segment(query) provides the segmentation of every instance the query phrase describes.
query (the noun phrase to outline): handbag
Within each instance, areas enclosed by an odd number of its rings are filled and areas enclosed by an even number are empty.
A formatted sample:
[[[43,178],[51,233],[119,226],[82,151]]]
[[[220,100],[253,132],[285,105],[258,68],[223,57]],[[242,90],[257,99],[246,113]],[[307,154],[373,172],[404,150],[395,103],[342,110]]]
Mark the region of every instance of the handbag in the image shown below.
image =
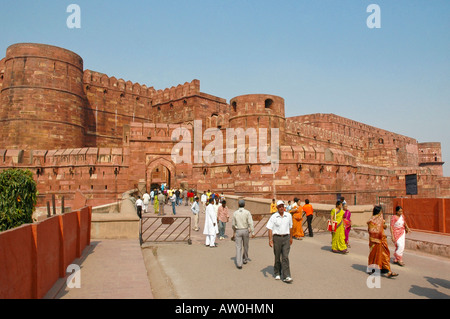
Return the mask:
[[[335,218],[333,219],[328,219],[327,222],[327,230],[331,232],[335,232],[336,231],[337,221],[335,220],[336,218],[336,210],[334,210],[335,212]]]

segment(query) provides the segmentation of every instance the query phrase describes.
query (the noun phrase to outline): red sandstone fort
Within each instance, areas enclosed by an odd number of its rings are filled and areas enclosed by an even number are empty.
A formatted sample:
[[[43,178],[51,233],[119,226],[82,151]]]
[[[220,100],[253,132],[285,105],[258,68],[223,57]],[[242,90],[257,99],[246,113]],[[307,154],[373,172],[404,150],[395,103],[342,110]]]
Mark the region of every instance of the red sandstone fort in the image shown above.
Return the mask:
[[[232,98],[228,104],[225,99],[201,92],[198,80],[161,90],[84,69],[82,57],[66,49],[40,44],[21,43],[12,45],[6,50],[6,57],[0,60],[0,169],[14,167],[30,169],[34,173],[40,195],[38,205],[42,205],[54,195],[59,202],[63,195],[68,206],[81,194],[88,204],[95,206],[116,201],[124,192],[137,188],[141,190],[165,182],[172,187],[189,187],[201,191],[209,189],[230,194],[268,198],[276,197],[287,198],[297,196],[317,202],[332,203],[340,193],[350,204],[375,204],[379,196],[406,196],[405,176],[416,174],[418,197],[450,197],[450,178],[444,176],[440,142],[420,143],[413,138],[387,131],[332,114],[309,114],[286,118],[283,98],[266,94],[251,94]],[[248,142],[245,154],[233,154],[245,156],[247,160],[243,163],[236,160],[232,163],[209,163],[204,162],[174,163],[170,153],[182,137],[172,138],[172,131],[183,126],[194,136],[193,129],[195,120],[201,120],[203,132],[209,128],[218,128],[226,137],[226,128],[279,128],[279,169],[273,174],[261,174],[262,163],[248,161]],[[211,141],[202,140],[202,148]]]

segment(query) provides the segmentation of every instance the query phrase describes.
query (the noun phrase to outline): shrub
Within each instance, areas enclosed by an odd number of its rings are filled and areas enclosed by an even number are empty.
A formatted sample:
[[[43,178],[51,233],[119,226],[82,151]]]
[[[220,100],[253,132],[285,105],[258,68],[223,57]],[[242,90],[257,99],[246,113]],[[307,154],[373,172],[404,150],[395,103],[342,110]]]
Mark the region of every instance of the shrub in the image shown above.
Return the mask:
[[[33,178],[32,172],[28,170],[14,169],[8,169],[0,172],[0,231],[2,231],[16,227],[26,223],[33,223],[32,216],[36,204],[37,192],[37,186]]]

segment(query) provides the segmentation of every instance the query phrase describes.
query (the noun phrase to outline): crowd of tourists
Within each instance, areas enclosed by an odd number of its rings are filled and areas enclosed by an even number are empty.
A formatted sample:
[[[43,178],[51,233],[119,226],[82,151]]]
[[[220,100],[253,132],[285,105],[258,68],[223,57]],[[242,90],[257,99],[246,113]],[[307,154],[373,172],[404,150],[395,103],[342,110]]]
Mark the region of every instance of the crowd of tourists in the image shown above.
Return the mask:
[[[172,188],[168,188],[163,182],[159,187],[151,189],[150,193],[146,192],[141,196],[138,197],[135,203],[137,213],[140,218],[142,217],[142,213],[146,213],[150,212],[149,208],[153,205],[153,210],[155,214],[159,216],[166,215],[165,211],[164,206],[169,204],[171,206],[173,215],[176,215],[176,207],[183,205],[183,200],[185,206],[192,205],[195,197],[197,193],[194,189]]]
[[[203,230],[205,237],[205,246],[212,248],[218,247],[216,240],[218,234],[219,240],[225,239],[226,224],[231,220],[233,234],[231,238],[236,243],[236,265],[238,269],[242,269],[242,265],[249,261],[248,254],[249,238],[255,236],[252,214],[245,207],[244,199],[238,201],[239,208],[230,216],[225,197],[223,193],[204,191],[200,195],[195,189],[166,189],[163,184],[160,189],[153,189],[150,194],[146,193],[136,201],[136,206],[139,217],[153,204],[155,215],[165,215],[164,206],[169,203],[172,207],[172,214],[176,216],[176,206],[184,205],[189,206],[193,214],[193,231],[199,231],[199,217],[200,213],[206,214]],[[302,240],[305,235],[303,228],[303,218],[306,218],[308,237],[314,237],[312,224],[314,213],[313,207],[307,198],[302,206],[300,200],[296,197],[291,201],[286,201],[273,199],[270,206],[270,217],[266,225],[269,236],[269,246],[273,249],[275,258],[274,269],[275,280],[281,279],[285,282],[292,282],[289,265],[289,253],[293,240]],[[369,237],[368,273],[376,269],[386,274],[389,279],[399,275],[390,268],[390,253],[385,232],[386,226],[381,206],[374,206],[372,218],[367,222]],[[342,196],[332,210],[328,222],[328,229],[331,233],[331,251],[340,254],[348,254],[351,247],[349,241],[349,234],[352,226],[351,213],[346,202]],[[390,221],[390,233],[395,246],[394,263],[404,267],[403,254],[405,247],[405,234],[410,231],[403,216],[403,209],[399,205]]]

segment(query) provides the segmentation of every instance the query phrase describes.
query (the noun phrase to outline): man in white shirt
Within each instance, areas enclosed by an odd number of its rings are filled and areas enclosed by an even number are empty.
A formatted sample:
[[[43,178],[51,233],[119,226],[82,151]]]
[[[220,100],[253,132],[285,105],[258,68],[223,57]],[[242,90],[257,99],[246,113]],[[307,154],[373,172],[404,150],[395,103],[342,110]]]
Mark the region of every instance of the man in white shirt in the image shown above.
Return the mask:
[[[285,210],[283,201],[279,200],[277,203],[278,212],[273,213],[266,226],[269,231],[269,246],[273,248],[275,257],[274,270],[275,279],[277,280],[281,279],[281,274],[283,277],[283,282],[290,283],[293,281],[290,274],[289,257],[290,247],[293,241],[293,223],[291,215],[287,212]]]
[[[177,198],[175,192],[173,192],[171,197],[170,198],[170,203],[171,201],[173,215],[176,215],[176,210],[175,205],[176,207]]]
[[[142,218],[142,210],[143,202],[140,197],[139,195],[137,200],[135,204],[137,212],[137,215],[140,217],[138,218]]]
[[[145,213],[149,212],[146,210],[148,210],[148,206],[150,201],[150,195],[146,192],[143,196],[143,212]]]
[[[199,214],[200,210],[199,203],[199,198],[196,196],[194,200],[194,202],[191,207],[191,211],[193,212],[194,216],[194,231],[199,231],[198,223],[199,221]]]
[[[210,247],[212,248],[217,246],[215,243],[216,236],[219,231],[218,230],[217,215],[213,206],[213,199],[211,198],[210,197],[209,204],[206,209],[205,218],[205,222],[203,234],[207,236],[206,237],[205,245]]]
[[[202,202],[202,212],[205,213],[206,209],[206,205],[208,198],[206,194],[206,192],[205,190],[201,196],[201,197],[200,201]]]

